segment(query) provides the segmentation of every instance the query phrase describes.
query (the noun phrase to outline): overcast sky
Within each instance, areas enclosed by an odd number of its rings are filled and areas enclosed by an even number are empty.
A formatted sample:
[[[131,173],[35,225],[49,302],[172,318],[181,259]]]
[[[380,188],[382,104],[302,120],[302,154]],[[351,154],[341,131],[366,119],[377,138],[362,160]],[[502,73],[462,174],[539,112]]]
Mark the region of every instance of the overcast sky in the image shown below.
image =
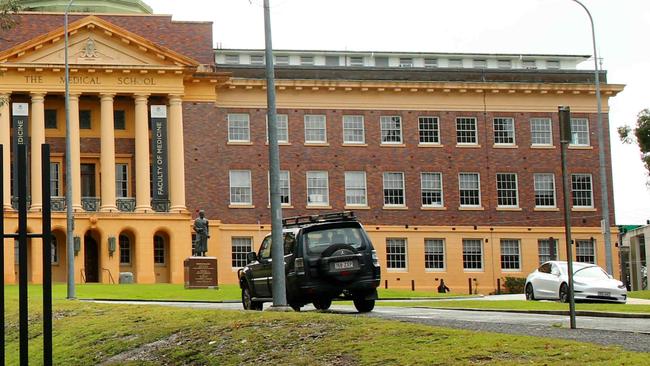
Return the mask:
[[[592,55],[591,30],[586,12],[572,0],[345,0],[271,0],[273,45],[277,49],[302,49],[490,53],[527,53]],[[598,51],[610,83],[626,84],[625,90],[610,100],[610,120],[615,203],[617,224],[644,224],[650,217],[650,192],[646,186],[648,178],[640,159],[637,145],[621,145],[616,134],[616,127],[625,124],[634,125],[638,111],[650,107],[650,93],[646,93],[650,80],[650,49],[645,44],[650,24],[650,0],[583,0],[594,18]],[[157,14],[173,14],[175,20],[201,20],[214,22],[214,42],[224,48],[264,48],[264,33],[262,0],[145,0]],[[593,69],[593,60],[581,64],[580,68]]]

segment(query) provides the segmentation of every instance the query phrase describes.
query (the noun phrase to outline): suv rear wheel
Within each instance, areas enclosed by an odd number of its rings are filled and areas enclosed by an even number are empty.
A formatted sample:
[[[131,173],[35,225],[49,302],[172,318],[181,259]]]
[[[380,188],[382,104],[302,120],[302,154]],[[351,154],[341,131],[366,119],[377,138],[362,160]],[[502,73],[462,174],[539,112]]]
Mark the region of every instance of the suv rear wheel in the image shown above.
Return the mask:
[[[358,312],[362,313],[369,312],[373,310],[375,305],[375,299],[369,300],[362,297],[354,297],[353,300],[354,305]]]
[[[318,299],[313,302],[314,307],[319,310],[326,310],[330,308],[332,301],[332,299]]]
[[[252,299],[252,295],[248,285],[244,285],[242,289],[242,304],[244,309],[247,310],[254,310],[261,311],[263,307],[263,303],[262,302],[254,301]]]

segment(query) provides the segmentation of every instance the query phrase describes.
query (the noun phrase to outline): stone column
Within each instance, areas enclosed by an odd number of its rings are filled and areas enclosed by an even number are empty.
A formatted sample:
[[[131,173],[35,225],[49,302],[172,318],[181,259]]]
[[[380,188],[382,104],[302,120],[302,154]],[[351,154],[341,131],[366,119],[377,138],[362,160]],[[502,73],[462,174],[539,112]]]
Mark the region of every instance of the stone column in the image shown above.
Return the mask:
[[[43,199],[51,199],[48,197],[42,197],[42,178],[41,171],[42,167],[41,150],[41,145],[45,143],[45,112],[44,107],[45,93],[31,93],[31,121],[30,126],[31,134],[30,138],[31,152],[31,211],[38,211],[42,210]]]
[[[186,210],[185,202],[184,155],[182,108],[182,100],[180,95],[169,95],[169,124],[168,128],[169,160],[170,184],[170,211],[182,212]]]
[[[3,196],[3,205],[5,210],[9,210],[12,209],[11,202],[11,164],[10,145],[11,147],[10,130],[11,121],[10,112],[10,93],[0,93],[0,145],[2,145],[4,154],[2,163],[3,175],[3,183],[4,187]],[[11,272],[13,275],[13,259],[12,257],[11,268]]]
[[[134,96],[135,102],[135,137],[136,191],[136,203],[135,212],[144,212],[151,211],[150,173],[149,148],[148,110],[147,108],[148,100],[148,95],[144,94],[139,94]]]
[[[80,140],[79,117],[79,94],[69,94],[69,109],[70,129],[69,134],[71,151],[70,152],[71,177],[66,177],[66,184],[72,184],[72,207],[74,211],[82,211],[81,193],[80,153]]]
[[[100,211],[106,212],[117,211],[115,195],[115,149],[114,126],[113,103],[114,94],[100,94],[101,104],[101,149],[100,162],[101,168],[100,172],[101,176],[101,202]]]

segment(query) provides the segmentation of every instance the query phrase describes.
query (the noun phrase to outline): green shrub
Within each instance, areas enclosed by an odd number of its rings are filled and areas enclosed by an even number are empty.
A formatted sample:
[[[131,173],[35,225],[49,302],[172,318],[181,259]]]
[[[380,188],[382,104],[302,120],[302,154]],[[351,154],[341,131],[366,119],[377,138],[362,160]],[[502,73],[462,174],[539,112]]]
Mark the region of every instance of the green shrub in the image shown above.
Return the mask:
[[[513,294],[524,293],[525,278],[517,277],[505,277],[505,280],[503,284],[504,289],[502,293]]]

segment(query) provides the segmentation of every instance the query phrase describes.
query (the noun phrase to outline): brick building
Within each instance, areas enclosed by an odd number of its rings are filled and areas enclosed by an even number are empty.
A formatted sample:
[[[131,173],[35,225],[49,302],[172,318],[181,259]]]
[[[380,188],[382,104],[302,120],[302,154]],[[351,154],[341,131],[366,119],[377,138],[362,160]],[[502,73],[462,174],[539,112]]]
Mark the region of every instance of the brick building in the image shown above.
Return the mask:
[[[523,277],[546,259],[565,259],[557,105],[571,105],[573,141],[568,151],[572,184],[572,208],[576,259],[605,265],[601,220],[593,72],[575,68],[588,56],[307,51],[275,51],[284,217],[338,210],[353,210],[361,218],[381,258],[383,285],[393,288],[435,288],[442,277],[453,292],[477,291],[484,293],[495,291],[497,280],[508,276]],[[90,119],[90,129],[81,128],[72,180],[77,222],[75,233],[83,243],[75,259],[80,281],[110,282],[121,271],[133,272],[137,282],[182,282],[182,260],[191,254],[191,220],[197,210],[204,208],[212,226],[208,254],[218,257],[220,283],[233,283],[247,251],[255,250],[270,229],[266,127],[266,97],[263,50],[212,50],[211,23],[172,21],[169,16],[148,15],[80,14],[71,17],[71,47],[72,89],[78,100],[77,125]],[[12,102],[29,102],[33,129],[53,146],[57,173],[63,171],[62,18],[61,14],[23,13],[18,27],[0,41],[0,57],[3,61],[0,92]],[[145,129],[148,106],[167,106],[169,146],[168,205],[151,204],[149,144],[153,138]],[[55,280],[65,279],[65,214],[54,213],[58,258]],[[622,85],[606,84],[606,72],[601,73],[605,119],[608,99],[622,90]],[[0,111],[1,143],[9,145],[9,103]],[[15,226],[15,213],[8,204],[12,196],[4,193],[8,227]],[[38,255],[31,254],[32,281],[38,281]],[[32,196],[32,226],[37,227],[39,206]],[[65,176],[52,184],[63,193]],[[95,57],[88,57],[89,38],[94,42]],[[33,254],[38,252],[37,239],[32,239]],[[110,252],[110,240],[117,241],[115,252]],[[10,254],[5,267],[15,268]]]

